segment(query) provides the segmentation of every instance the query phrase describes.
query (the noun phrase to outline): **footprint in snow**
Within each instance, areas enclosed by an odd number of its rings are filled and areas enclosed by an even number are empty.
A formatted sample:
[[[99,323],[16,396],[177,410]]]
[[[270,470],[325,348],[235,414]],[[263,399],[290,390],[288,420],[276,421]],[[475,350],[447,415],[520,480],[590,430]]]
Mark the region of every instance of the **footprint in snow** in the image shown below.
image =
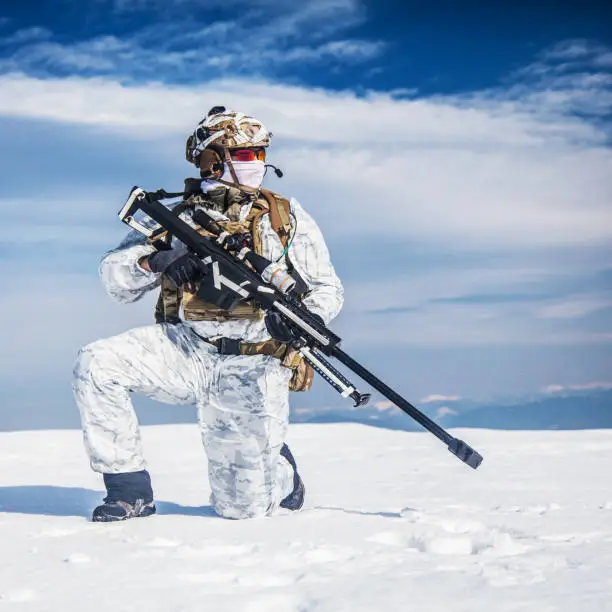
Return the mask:
[[[545,581],[544,573],[540,569],[527,566],[508,563],[509,564],[485,565],[482,569],[482,575],[489,584],[494,587],[510,587],[518,585],[530,585]]]
[[[415,551],[437,555],[464,556],[482,554],[487,556],[500,557],[513,556],[523,554],[528,551],[530,547],[518,541],[508,533],[481,529],[475,534],[467,534],[462,532],[452,533],[437,528],[432,533],[430,525],[427,530],[421,529],[414,533],[405,533],[397,531],[390,531],[380,532],[367,538],[367,541],[404,549],[408,551]]]
[[[496,506],[491,510],[497,511],[533,515],[544,515],[550,512],[562,510],[562,507],[557,503],[553,502],[548,504],[539,504],[528,506],[520,506],[516,505],[506,506]]]
[[[441,555],[472,555],[475,551],[475,544],[470,537],[462,536],[442,536],[408,535],[397,532],[381,532],[367,538],[368,541],[405,549],[411,551]]]
[[[366,541],[383,544],[389,546],[406,547],[407,543],[406,537],[402,534],[398,532],[388,531],[380,532],[366,538]],[[408,546],[408,548],[413,548],[412,546]]]

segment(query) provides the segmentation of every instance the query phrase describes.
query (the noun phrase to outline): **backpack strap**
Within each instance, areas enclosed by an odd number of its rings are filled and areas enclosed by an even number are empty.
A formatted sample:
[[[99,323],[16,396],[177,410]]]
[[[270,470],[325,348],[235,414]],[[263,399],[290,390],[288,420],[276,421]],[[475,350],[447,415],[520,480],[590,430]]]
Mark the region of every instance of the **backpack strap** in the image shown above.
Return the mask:
[[[254,202],[247,219],[250,223],[250,230],[253,242],[253,248],[256,253],[261,255],[262,251],[262,242],[260,228],[260,220],[264,215],[269,213],[269,208],[266,200],[259,199]]]
[[[261,189],[260,193],[268,203],[269,207],[270,220],[272,228],[277,234],[284,248],[286,248],[289,240],[291,230],[290,209],[290,202],[285,198],[267,189]]]

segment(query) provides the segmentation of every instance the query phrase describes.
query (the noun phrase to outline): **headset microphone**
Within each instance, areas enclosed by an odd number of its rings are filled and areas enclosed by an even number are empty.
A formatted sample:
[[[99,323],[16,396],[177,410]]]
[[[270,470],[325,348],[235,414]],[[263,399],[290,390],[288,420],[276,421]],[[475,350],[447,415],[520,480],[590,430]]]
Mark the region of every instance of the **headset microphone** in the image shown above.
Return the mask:
[[[273,168],[275,173],[278,178],[282,178],[284,174],[283,173],[280,169],[275,166],[271,164],[265,164],[265,168],[269,168],[267,167]]]

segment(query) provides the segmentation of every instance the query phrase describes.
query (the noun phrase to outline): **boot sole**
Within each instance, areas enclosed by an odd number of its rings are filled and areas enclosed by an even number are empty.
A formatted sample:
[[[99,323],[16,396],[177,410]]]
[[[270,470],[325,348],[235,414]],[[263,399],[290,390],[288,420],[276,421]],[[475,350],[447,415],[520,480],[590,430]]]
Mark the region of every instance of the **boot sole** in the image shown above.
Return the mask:
[[[142,518],[150,516],[156,514],[156,508],[155,507],[151,508],[146,508],[143,512],[139,514],[127,515],[119,517],[119,516],[107,514],[94,514],[92,517],[92,522],[118,522],[128,520],[134,518]]]

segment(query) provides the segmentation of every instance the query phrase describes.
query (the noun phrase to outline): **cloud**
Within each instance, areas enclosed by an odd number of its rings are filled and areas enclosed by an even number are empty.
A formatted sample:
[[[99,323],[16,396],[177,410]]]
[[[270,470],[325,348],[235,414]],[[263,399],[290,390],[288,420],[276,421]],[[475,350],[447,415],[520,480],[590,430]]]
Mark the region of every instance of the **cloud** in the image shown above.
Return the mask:
[[[543,305],[538,310],[536,316],[545,319],[567,319],[582,318],[593,313],[603,310],[612,308],[612,294],[603,290],[600,294],[591,295],[587,294],[581,295],[570,295]]]
[[[610,76],[599,66],[610,50],[581,40],[569,41],[542,52],[538,60],[503,87],[461,95],[420,97],[412,91],[407,94],[334,92],[274,83],[262,78],[213,79],[222,72],[241,73],[240,65],[252,72],[254,59],[263,65],[322,60],[359,61],[379,55],[385,47],[380,41],[338,39],[336,35],[364,19],[364,5],[353,0],[319,1],[302,4],[280,3],[275,17],[269,18],[270,2],[234,3],[248,11],[235,11],[234,19],[190,26],[157,23],[120,38],[108,35],[67,45],[52,40],[23,46],[3,67],[16,71],[0,78],[0,112],[8,115],[74,122],[122,132],[127,137],[147,138],[147,132],[185,133],[203,112],[201,100],[233,100],[233,105],[269,118],[274,130],[292,148],[288,168],[295,177],[315,174],[329,193],[355,201],[394,200],[400,190],[409,206],[389,208],[389,227],[411,226],[409,237],[438,235],[441,241],[462,239],[477,245],[513,242],[541,244],[543,248],[557,244],[603,242],[609,239],[609,213],[604,204],[611,192],[605,179],[611,169],[606,126],[587,121],[575,111],[603,116],[610,103]],[[132,78],[165,79],[169,73],[208,80],[204,85],[183,86],[158,83],[134,84]],[[370,208],[356,205],[351,223],[337,227],[365,231],[369,224]],[[589,70],[549,73],[578,60],[590,62]],[[35,78],[17,70],[46,74],[65,70],[71,78]],[[151,9],[162,4],[153,1],[131,3],[132,10]],[[441,181],[423,181],[434,167]],[[108,76],[93,78],[73,76],[91,72]],[[355,167],[368,168],[355,179]],[[449,206],[447,193],[453,193],[453,206]]]
[[[593,46],[587,39],[570,39],[558,43],[545,50],[541,54],[541,58],[544,60],[577,60],[592,56],[597,53],[598,48]]]
[[[30,281],[13,280],[7,284],[1,308],[3,315],[19,316],[20,320],[27,323],[25,328],[21,325],[6,325],[3,334],[4,347],[13,347],[0,353],[1,376],[16,384],[20,380],[31,380],[32,372],[42,372],[44,378],[52,378],[59,373],[69,386],[70,372],[78,351],[85,343],[116,334],[130,327],[152,321],[153,295],[138,304],[126,306],[115,303],[105,294],[97,277],[90,274],[61,272],[44,276],[39,274],[36,279],[36,295],[33,294]],[[5,264],[0,266],[5,278],[12,267]]]
[[[282,61],[287,63],[307,61],[312,62],[320,62],[331,59],[347,61],[348,62],[359,62],[377,56],[381,52],[385,45],[380,41],[350,40],[339,40],[312,47],[308,47],[300,46],[291,48],[289,51],[275,50],[270,49],[262,52],[262,58],[269,58],[275,61]]]
[[[104,35],[68,42],[53,39],[50,32],[40,28],[18,31],[10,39],[12,43],[22,42],[20,47],[0,60],[0,72],[21,71],[35,75],[110,76],[127,80],[142,80],[164,78],[168,81],[191,83],[221,77],[229,72],[234,75],[273,74],[279,68],[307,64],[320,65],[365,62],[379,55],[385,47],[381,41],[345,38],[342,34],[363,21],[364,7],[355,0],[317,0],[302,4],[260,2],[256,3],[234,2],[234,8],[225,5],[221,17],[214,21],[203,21],[201,12],[189,17],[198,4],[178,2],[162,3],[151,0],[140,2],[120,2],[113,5],[118,12],[163,9],[165,16],[147,20],[148,25],[130,30],[121,36]],[[166,11],[179,8],[180,20],[170,18]],[[203,8],[210,10],[216,8],[207,3]]]
[[[340,233],[368,233],[372,224],[372,201],[386,219],[379,232],[426,242],[430,240],[466,249],[521,245],[545,249],[558,245],[608,244],[612,236],[610,207],[612,160],[606,129],[578,114],[543,88],[538,104],[533,103],[538,88],[501,88],[463,95],[399,97],[375,91],[360,95],[242,78],[216,80],[194,87],[158,83],[127,84],[108,78],[39,79],[19,73],[0,76],[0,113],[4,115],[79,123],[146,140],[152,131],[182,139],[210,104],[222,102],[260,116],[277,136],[277,149],[296,194],[310,192],[311,177],[316,176],[320,191],[332,202],[350,202],[350,216],[338,225],[339,206],[324,207],[322,219]],[[602,108],[609,95],[608,82],[603,78],[590,81],[589,89],[578,88],[590,108]],[[107,45],[120,47],[120,41],[107,41]]]
[[[431,394],[421,399],[419,403],[423,404],[435,402],[450,402],[459,401],[462,397],[455,395],[450,396],[435,394]]]
[[[590,279],[590,291],[584,293],[589,299],[589,312],[582,311],[579,318],[542,318],[542,310],[579,295],[570,291],[579,279],[585,278],[591,266],[605,266],[606,257],[596,254],[565,269],[562,262],[545,262],[535,249],[522,255],[508,250],[503,257],[482,253],[480,266],[458,253],[456,264],[421,262],[421,266],[411,261],[410,250],[405,251],[406,269],[402,269],[400,251],[394,248],[397,262],[389,273],[372,279],[370,270],[376,270],[377,258],[373,261],[367,275],[351,279],[346,288],[346,301],[343,318],[339,324],[339,332],[362,344],[381,346],[403,343],[407,346],[530,346],[607,344],[612,339],[604,310],[591,308],[592,302],[599,306],[607,303],[605,279],[595,274]],[[467,301],[447,299],[451,296],[469,295],[476,286],[484,293],[493,295],[500,291],[524,295],[522,300]],[[565,245],[564,251],[577,254],[589,248],[572,249]],[[489,266],[482,266],[482,260],[489,261]],[[600,319],[591,318],[601,312]]]
[[[52,36],[52,32],[46,28],[40,27],[31,27],[18,30],[11,35],[3,38],[0,41],[0,46],[19,45],[44,40]],[[0,20],[0,25],[2,25],[2,20]],[[9,23],[7,19],[5,23]]]
[[[256,32],[254,38],[241,33],[241,25],[223,22],[207,28],[208,37],[200,36],[203,32],[192,32],[180,37],[181,42],[186,43],[188,38],[202,40],[197,47],[191,46],[174,49],[162,44],[154,46],[133,39],[102,36],[70,44],[51,41],[38,42],[22,47],[7,58],[0,60],[0,71],[23,71],[46,76],[69,72],[73,75],[94,76],[110,75],[122,79],[154,79],[162,75],[177,82],[209,80],[229,72],[246,75],[268,73],[274,67],[295,65],[299,63],[318,64],[329,61],[357,63],[369,60],[380,54],[384,48],[383,42],[358,39],[336,40],[320,44],[283,45],[267,43],[261,32]]]
[[[382,412],[391,411],[396,411],[400,410],[393,402],[385,400],[379,401],[374,402],[373,406],[378,410]]]
[[[568,290],[563,288],[566,282],[570,284],[576,274],[581,274],[594,262],[588,258],[571,270],[562,270],[553,262],[546,263],[539,258],[536,250],[523,258],[518,255],[512,257],[507,253],[497,261],[491,261],[486,267],[482,262],[462,261],[458,253],[459,264],[451,265],[444,263],[418,266],[412,265],[403,270],[401,263],[387,275],[363,280],[350,285],[350,306],[354,311],[370,316],[389,315],[394,309],[398,312],[412,312],[418,315],[423,311],[444,313],[448,312],[526,314],[539,317],[541,309],[551,304],[568,298]],[[521,294],[520,300],[508,299],[485,300],[461,299],[466,295],[471,295],[475,288],[481,289],[485,295],[508,294]],[[605,288],[601,286],[601,281],[596,277],[591,280],[591,297],[605,301]],[[395,281],[393,292],[381,292],[376,289],[381,281],[387,282],[391,279]],[[368,296],[376,295],[376,307],[372,308]],[[485,253],[480,256],[486,260],[490,256]],[[594,294],[594,288],[598,288],[600,293]],[[550,294],[542,292],[545,287]]]
[[[556,384],[547,386],[540,390],[544,393],[553,394],[562,394],[567,392],[576,391],[605,390],[612,389],[612,382],[608,381],[594,381],[588,383],[578,384],[560,385]]]
[[[612,106],[612,53],[609,47],[581,39],[574,39],[561,42],[543,51],[533,63],[516,71],[511,77],[514,81],[511,91],[515,95],[524,97],[534,105],[545,103],[550,106],[555,106],[563,113],[575,113],[580,116],[608,117]]]
[[[602,44],[595,44],[591,41],[587,39],[568,39],[551,46],[540,53],[539,61],[535,65],[543,65],[548,63],[549,67],[559,69],[566,70],[570,67],[575,66],[579,67],[585,65],[581,62],[588,61],[596,66],[607,65],[607,61],[601,62],[601,58],[607,58],[610,54],[610,49]],[[551,67],[551,62],[560,62],[560,64],[553,64]]]
[[[441,406],[443,407],[438,408],[436,412],[436,416],[437,418],[441,418],[445,416],[454,415],[458,414],[458,412],[446,406]]]
[[[210,106],[222,103],[260,116],[276,135],[269,157],[286,171],[282,183],[271,177],[270,186],[300,199],[321,225],[346,288],[346,306],[334,329],[367,358],[396,349],[401,358],[373,363],[402,382],[413,376],[412,391],[424,396],[432,388],[464,391],[460,384],[442,384],[454,374],[431,356],[456,348],[457,359],[471,363],[465,354],[497,356],[496,348],[517,346],[516,355],[539,346],[571,345],[580,355],[612,342],[605,323],[581,326],[606,299],[604,270],[609,267],[612,226],[610,209],[612,158],[605,124],[577,112],[542,85],[515,83],[466,95],[426,96],[413,93],[334,91],[241,77],[184,85],[153,81],[142,83],[111,77],[40,77],[17,72],[0,76],[4,189],[10,183],[20,197],[3,196],[0,206],[7,238],[0,253],[0,269],[8,278],[44,276],[45,309],[31,297],[31,285],[10,284],[0,310],[8,320],[18,311],[30,322],[25,343],[22,328],[9,329],[3,355],[5,378],[22,373],[68,377],[75,350],[87,341],[151,321],[151,304],[115,305],[104,295],[94,274],[100,253],[113,246],[124,231],[114,216],[126,192],[136,182],[147,188],[177,188],[189,169],[182,157],[185,136]],[[99,60],[134,49],[119,38],[106,37],[84,55]],[[586,80],[590,108],[598,108],[607,98],[608,82],[601,78]],[[511,385],[495,358],[473,363],[487,372],[487,385]],[[30,176],[32,151],[52,152],[43,156],[34,177]],[[406,358],[403,353],[429,356],[428,366]],[[585,84],[578,78],[563,83],[569,89]],[[542,372],[555,371],[552,358],[542,365]],[[215,24],[221,38],[230,25]],[[19,181],[20,166],[28,171]],[[327,41],[312,42],[313,49]]]
[[[275,40],[290,38],[294,39],[319,38],[330,36],[336,32],[345,30],[362,23],[365,19],[365,8],[362,0],[314,0],[302,3],[296,3],[286,0],[280,3],[269,0],[262,0],[260,7],[273,7],[274,11],[272,19],[267,13],[263,13],[264,19],[264,28],[263,32],[265,40],[273,45]],[[247,23],[253,15],[247,13]],[[243,3],[248,7],[248,0]]]
[[[122,13],[129,13],[159,11],[167,12],[168,10],[177,9],[182,11],[223,8],[239,11],[250,12],[265,9],[273,9],[280,13],[317,15],[324,16],[338,11],[351,12],[364,10],[361,0],[313,0],[300,4],[295,3],[290,0],[95,0],[101,5],[109,4],[116,11]]]

